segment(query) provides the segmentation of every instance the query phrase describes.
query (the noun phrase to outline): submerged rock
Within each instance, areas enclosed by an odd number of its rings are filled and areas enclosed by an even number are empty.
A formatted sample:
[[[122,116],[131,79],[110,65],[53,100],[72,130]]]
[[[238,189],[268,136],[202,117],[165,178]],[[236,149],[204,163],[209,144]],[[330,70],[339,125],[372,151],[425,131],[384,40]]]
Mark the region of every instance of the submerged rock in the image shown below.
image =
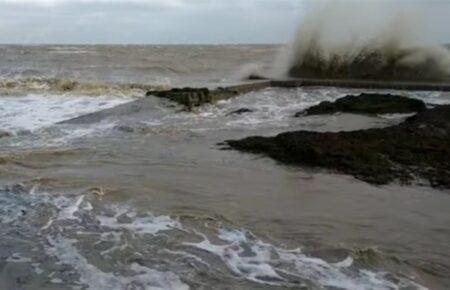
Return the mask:
[[[8,185],[3,188],[2,190],[6,191],[4,192],[9,192],[19,194],[23,194],[28,193],[30,192],[30,188],[27,188],[24,184],[20,183],[18,183],[16,184]]]
[[[240,109],[233,111],[227,114],[226,115],[226,116],[235,115],[240,115],[246,113],[250,113],[254,112],[254,110],[247,108],[240,108]]]
[[[408,183],[416,177],[427,179],[433,187],[450,188],[450,105],[443,105],[417,114],[398,125],[384,128],[332,133],[322,133],[307,131],[300,131],[283,133],[273,137],[250,137],[240,140],[225,141],[231,148],[246,152],[265,154],[283,163],[332,169],[344,173],[373,184],[386,184],[395,180]]]
[[[118,125],[114,127],[114,131],[115,130],[127,133],[131,133],[135,132],[135,128],[134,128],[130,126],[122,125]]]
[[[372,114],[408,113],[419,112],[426,110],[426,106],[423,101],[402,96],[387,94],[368,94],[364,93],[357,96],[349,95],[332,102],[325,101],[320,103],[319,105],[313,106],[303,111],[296,114],[295,116],[298,117],[306,115],[332,114],[338,112]]]

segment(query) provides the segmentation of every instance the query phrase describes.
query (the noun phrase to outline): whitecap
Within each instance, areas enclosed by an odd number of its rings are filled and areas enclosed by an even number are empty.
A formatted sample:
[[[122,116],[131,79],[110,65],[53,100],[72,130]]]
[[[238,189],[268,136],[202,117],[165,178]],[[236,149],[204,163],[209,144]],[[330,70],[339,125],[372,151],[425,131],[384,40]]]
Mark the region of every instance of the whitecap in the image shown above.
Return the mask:
[[[79,283],[86,285],[88,289],[94,290],[129,289],[129,287],[142,287],[149,290],[164,289],[184,290],[190,288],[182,283],[178,276],[170,272],[162,272],[145,267],[134,263],[130,265],[130,269],[135,274],[128,276],[122,276],[115,273],[108,273],[101,270],[92,264],[82,255],[78,251],[75,245],[78,241],[65,238],[60,235],[56,238],[48,237],[48,242],[50,246],[45,247],[47,254],[56,257],[62,264],[69,265],[74,268],[80,277]]]
[[[373,272],[352,267],[353,259],[349,257],[338,263],[330,263],[319,258],[308,256],[299,249],[287,250],[251,237],[246,231],[219,229],[218,238],[225,244],[214,244],[204,234],[202,242],[195,243],[184,243],[184,245],[197,248],[219,257],[234,274],[251,281],[262,284],[298,287],[298,281],[304,281],[303,287],[308,285],[320,288],[353,289],[378,290],[405,289],[427,289],[411,281],[399,278],[401,286],[389,280],[388,273],[380,272]]]

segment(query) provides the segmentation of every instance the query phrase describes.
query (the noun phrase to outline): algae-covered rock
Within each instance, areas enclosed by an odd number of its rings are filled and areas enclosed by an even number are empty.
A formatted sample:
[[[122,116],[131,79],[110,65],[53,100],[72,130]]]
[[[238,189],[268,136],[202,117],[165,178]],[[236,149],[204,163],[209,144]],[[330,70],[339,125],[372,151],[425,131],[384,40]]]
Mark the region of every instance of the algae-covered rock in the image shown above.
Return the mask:
[[[332,114],[338,112],[369,114],[407,113],[420,112],[426,110],[426,106],[423,101],[402,96],[387,94],[367,94],[363,93],[358,96],[349,95],[339,99],[334,102],[327,102],[329,101],[321,102],[319,105],[313,106],[303,111],[296,114],[296,117],[307,115]]]
[[[265,154],[283,163],[297,165],[326,168],[352,175],[360,179],[373,184],[386,184],[395,180],[407,183],[417,176],[428,180],[433,187],[450,188],[450,105],[444,105],[417,114],[399,125],[385,128],[333,133],[323,133],[307,131],[300,131],[283,133],[273,137],[250,137],[240,140],[225,141],[232,148],[246,152]]]

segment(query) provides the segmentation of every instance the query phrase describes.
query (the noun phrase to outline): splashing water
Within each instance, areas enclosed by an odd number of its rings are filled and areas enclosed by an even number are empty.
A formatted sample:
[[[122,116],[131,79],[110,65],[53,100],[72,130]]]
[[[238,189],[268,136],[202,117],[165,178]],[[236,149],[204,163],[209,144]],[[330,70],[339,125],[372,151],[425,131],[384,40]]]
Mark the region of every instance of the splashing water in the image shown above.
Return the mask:
[[[27,130],[31,131],[45,127],[67,119],[104,109],[110,108],[129,101],[133,100],[133,98],[127,97],[116,97],[107,95],[95,97],[83,96],[74,96],[34,94],[28,94],[25,96],[16,96],[0,97],[0,129],[15,132]]]
[[[282,61],[283,72],[293,77],[336,78],[355,79],[402,80],[445,80],[450,78],[450,51],[445,47],[428,41],[423,38],[433,32],[425,31],[429,19],[420,13],[423,7],[409,3],[402,5],[395,1],[353,1],[317,1],[312,11],[307,14],[301,24],[296,37]]]
[[[14,240],[19,252],[12,254],[5,262],[12,264],[25,264],[34,269],[32,275],[42,283],[60,284],[64,280],[68,288],[97,289],[190,289],[187,283],[196,281],[195,274],[187,274],[200,267],[212,270],[223,267],[235,279],[241,279],[255,284],[289,287],[307,286],[311,288],[366,289],[427,289],[404,277],[396,277],[386,272],[361,269],[355,266],[351,256],[338,263],[330,263],[318,258],[304,254],[300,249],[288,250],[262,241],[247,231],[220,227],[207,235],[198,230],[203,226],[184,225],[176,219],[166,216],[156,216],[150,213],[136,211],[132,206],[108,204],[89,194],[73,197],[53,195],[42,193],[16,193],[9,190],[0,192],[0,218],[2,235],[19,226],[25,239],[10,235],[3,242],[3,247]],[[218,257],[223,265],[218,264],[214,257]],[[172,259],[180,255],[182,260]],[[30,244],[30,237],[34,244]],[[10,215],[15,212],[20,214]]]

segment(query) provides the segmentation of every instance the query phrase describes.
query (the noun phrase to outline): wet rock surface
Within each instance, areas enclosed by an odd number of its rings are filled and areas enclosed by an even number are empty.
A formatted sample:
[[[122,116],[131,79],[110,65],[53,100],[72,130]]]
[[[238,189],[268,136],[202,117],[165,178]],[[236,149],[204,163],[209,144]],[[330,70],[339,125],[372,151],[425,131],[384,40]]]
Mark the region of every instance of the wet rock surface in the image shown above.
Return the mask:
[[[308,131],[299,131],[282,133],[274,137],[250,137],[240,140],[231,140],[224,142],[231,148],[242,151],[267,155],[285,164],[299,165],[325,168],[352,175],[357,178],[373,184],[386,184],[396,180],[402,183],[409,183],[418,177],[427,180],[432,187],[450,188],[450,105],[443,105],[421,112],[398,125],[384,128],[332,133],[323,133]]]
[[[256,73],[252,73],[254,74],[250,74],[247,78],[249,80],[265,80],[269,79],[269,78]]]
[[[349,95],[332,102],[325,101],[320,103],[319,105],[313,106],[295,115],[297,118],[306,115],[311,115],[330,114],[340,112],[366,114],[380,114],[403,113],[421,112],[426,110],[426,106],[423,101],[396,95],[386,94],[366,94],[364,93],[357,96]]]
[[[151,91],[147,92],[146,96],[154,96],[168,99],[186,106],[186,108],[191,109],[194,107],[197,107],[207,103],[211,103],[219,100],[229,98],[238,94],[239,92],[225,88],[219,88],[215,90],[210,90],[206,88],[188,88],[175,88],[170,90],[162,91]]]
[[[233,111],[227,114],[227,116],[234,115],[241,115],[246,113],[250,113],[254,112],[254,110],[247,108],[240,108],[240,109]]]

